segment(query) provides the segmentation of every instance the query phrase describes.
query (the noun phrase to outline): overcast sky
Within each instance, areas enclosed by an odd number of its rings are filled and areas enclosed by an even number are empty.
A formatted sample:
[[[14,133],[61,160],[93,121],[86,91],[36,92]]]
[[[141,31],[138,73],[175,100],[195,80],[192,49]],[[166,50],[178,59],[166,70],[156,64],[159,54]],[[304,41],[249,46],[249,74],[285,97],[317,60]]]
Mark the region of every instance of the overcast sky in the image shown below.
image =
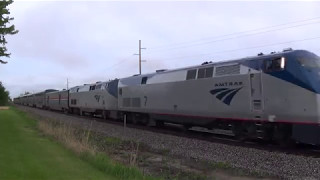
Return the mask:
[[[169,2],[154,2],[62,1],[16,1],[10,6],[11,16],[16,19],[12,22],[20,32],[13,36],[7,36],[8,43],[7,48],[12,54],[7,65],[0,65],[0,80],[10,92],[11,97],[15,97],[26,91],[36,92],[51,88],[58,89],[66,88],[67,77],[70,82],[69,87],[73,86],[129,76],[138,73],[138,56],[132,55],[138,52],[138,41],[142,39],[142,46],[148,49],[142,51],[142,58],[146,60],[142,65],[142,73],[153,72],[157,69],[172,69],[187,66],[200,64],[205,61],[218,61],[239,58],[256,55],[260,52],[268,53],[290,47],[294,49],[306,49],[320,55],[320,2],[197,2]]]

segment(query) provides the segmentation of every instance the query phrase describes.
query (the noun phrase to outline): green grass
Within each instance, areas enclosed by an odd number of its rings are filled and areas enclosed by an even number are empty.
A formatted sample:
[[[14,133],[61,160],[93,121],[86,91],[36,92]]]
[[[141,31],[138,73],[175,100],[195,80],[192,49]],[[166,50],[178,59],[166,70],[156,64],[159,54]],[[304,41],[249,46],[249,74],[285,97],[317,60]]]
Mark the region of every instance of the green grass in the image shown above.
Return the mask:
[[[65,149],[60,143],[55,142],[40,134],[37,128],[37,121],[30,118],[24,113],[13,108],[9,110],[4,110],[0,111],[0,179],[10,180],[11,179],[17,180],[22,179],[30,179],[34,180],[39,179],[52,179],[56,180],[63,179],[78,179],[91,179],[95,180],[102,179],[151,179],[145,177],[139,171],[134,168],[129,168],[113,162],[103,154],[94,155],[86,154],[77,155],[70,150]]]
[[[223,169],[227,170],[228,169],[232,169],[233,168],[230,164],[222,162],[214,162],[216,163],[211,163],[211,167],[215,169]]]
[[[107,137],[105,138],[104,139],[104,143],[108,144],[109,145],[119,145],[123,143],[123,140],[119,139],[120,138],[111,137]]]
[[[148,180],[155,179],[147,176],[143,176],[143,174],[137,169],[133,167],[126,167],[118,163],[113,162],[107,157],[104,154],[100,153],[96,154],[98,155],[92,155],[88,153],[86,153],[81,155],[81,158],[88,162],[93,166],[101,171],[106,173],[107,174],[111,174],[120,179],[131,180]]]

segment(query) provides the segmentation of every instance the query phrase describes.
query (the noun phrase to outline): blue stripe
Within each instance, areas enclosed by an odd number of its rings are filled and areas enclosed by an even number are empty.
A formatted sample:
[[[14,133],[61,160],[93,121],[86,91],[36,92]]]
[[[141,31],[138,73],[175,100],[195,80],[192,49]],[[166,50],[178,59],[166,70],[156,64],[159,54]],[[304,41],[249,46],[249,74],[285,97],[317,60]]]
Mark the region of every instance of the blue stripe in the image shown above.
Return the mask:
[[[241,88],[243,87],[239,88],[234,91],[227,96],[223,101],[225,104],[230,105],[231,102],[233,98],[240,89],[243,89]]]
[[[219,88],[217,89],[212,90],[209,92],[213,95],[214,95],[219,92],[226,90],[228,89],[226,88]]]
[[[236,89],[229,89],[229,90],[219,93],[216,97],[220,100],[229,93],[235,90]]]

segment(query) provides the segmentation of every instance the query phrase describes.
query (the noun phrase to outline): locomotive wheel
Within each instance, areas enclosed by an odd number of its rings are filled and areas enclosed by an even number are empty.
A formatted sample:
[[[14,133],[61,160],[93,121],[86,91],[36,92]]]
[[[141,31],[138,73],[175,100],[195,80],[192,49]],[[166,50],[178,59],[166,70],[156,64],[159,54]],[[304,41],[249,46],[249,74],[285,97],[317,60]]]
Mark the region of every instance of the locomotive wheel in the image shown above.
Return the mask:
[[[274,126],[271,124],[265,124],[263,127],[263,140],[269,142],[271,142],[273,137],[274,131]]]
[[[184,129],[182,130],[187,131],[191,128],[192,128],[192,125],[188,124],[183,124]]]
[[[137,122],[134,122],[134,118],[135,119],[132,113],[127,113],[123,114],[123,120],[125,116],[126,118],[126,122],[129,122],[134,124]]]
[[[139,118],[141,118],[141,121],[143,125],[148,125],[149,123],[149,116],[145,115],[143,115]]]
[[[159,127],[163,127],[164,125],[164,121],[158,120],[156,120],[156,126]]]
[[[291,135],[292,129],[291,125],[289,125],[279,124],[275,126],[274,131],[274,139],[280,146],[285,147],[291,147],[296,143],[292,140]]]
[[[85,116],[85,112],[79,109],[79,115],[81,116]]]
[[[68,114],[68,110],[64,108],[63,109],[64,114]]]
[[[149,117],[147,115],[141,114],[131,114],[132,123],[135,124],[137,124],[148,125],[149,121]]]
[[[103,110],[102,113],[102,118],[106,120],[108,116],[108,115],[107,111]]]
[[[134,124],[138,124],[139,122],[138,118],[140,118],[135,115],[131,115],[132,123]]]
[[[234,134],[236,139],[240,141],[244,141],[247,140],[247,134],[246,129],[243,123],[241,122],[237,122],[233,123],[232,131]]]

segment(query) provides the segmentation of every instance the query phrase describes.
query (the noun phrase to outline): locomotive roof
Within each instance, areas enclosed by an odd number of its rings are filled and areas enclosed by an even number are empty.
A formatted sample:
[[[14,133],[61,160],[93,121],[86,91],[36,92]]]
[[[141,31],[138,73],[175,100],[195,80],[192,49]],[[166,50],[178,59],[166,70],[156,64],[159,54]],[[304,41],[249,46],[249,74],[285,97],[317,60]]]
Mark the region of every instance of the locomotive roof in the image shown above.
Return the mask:
[[[47,92],[46,94],[51,94],[59,92],[64,92],[69,90],[64,89],[63,90],[59,90]]]
[[[236,63],[240,63],[248,61],[256,61],[269,58],[281,56],[285,54],[311,53],[309,51],[303,50],[287,50],[289,51],[277,52],[270,54],[264,54],[255,56],[251,56],[237,59],[229,60],[224,60],[215,62],[211,62],[207,64],[200,65],[196,65],[180,68],[168,70],[164,70],[164,71],[150,73],[138,75],[136,75],[129,77],[121,78],[123,79],[136,77],[147,76],[151,76],[157,74],[162,74],[177,71],[190,69],[202,67],[225,65]]]
[[[109,81],[103,81],[105,82],[101,82],[86,84],[80,85],[72,87],[69,89],[81,88],[86,86],[90,86],[94,85],[101,84],[108,82]]]

